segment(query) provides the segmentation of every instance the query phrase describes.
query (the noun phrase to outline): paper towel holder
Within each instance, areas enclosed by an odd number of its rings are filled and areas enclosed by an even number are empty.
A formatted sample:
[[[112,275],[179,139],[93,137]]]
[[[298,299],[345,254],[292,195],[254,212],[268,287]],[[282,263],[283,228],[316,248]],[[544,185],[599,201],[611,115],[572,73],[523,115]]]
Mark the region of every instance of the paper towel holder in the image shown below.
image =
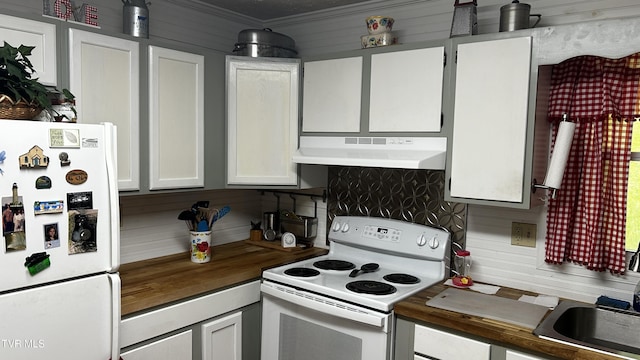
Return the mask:
[[[554,199],[556,198],[556,194],[558,189],[545,185],[542,183],[537,183],[537,179],[534,178],[532,182],[531,190],[533,194],[535,194],[537,189],[544,189],[551,193],[551,198]],[[545,201],[549,198],[548,194],[547,197],[541,199]]]
[[[558,152],[563,153],[556,158],[556,152],[555,147],[547,171],[547,176],[543,183],[537,183],[537,179],[534,178],[531,185],[532,193],[535,193],[537,189],[544,189],[551,195],[551,199],[556,199],[557,191],[560,188],[561,182],[557,181],[552,183],[557,183],[557,186],[550,186],[546,184],[553,167],[560,165],[562,169],[558,172],[561,178],[564,172],[567,161],[568,153],[570,149],[573,138],[573,134],[575,129],[575,124],[568,121],[568,114],[564,112],[560,127],[558,131],[558,142],[556,142],[556,147],[564,147],[564,149]],[[545,201],[549,199],[549,194],[540,200]]]

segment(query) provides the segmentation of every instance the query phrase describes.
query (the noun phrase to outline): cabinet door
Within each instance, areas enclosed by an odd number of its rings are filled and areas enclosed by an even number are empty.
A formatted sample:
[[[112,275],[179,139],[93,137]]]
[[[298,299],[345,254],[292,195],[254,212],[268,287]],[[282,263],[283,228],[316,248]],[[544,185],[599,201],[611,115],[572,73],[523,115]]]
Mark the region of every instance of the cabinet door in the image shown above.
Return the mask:
[[[539,357],[528,354],[523,353],[507,349],[506,351],[505,360],[544,360],[544,358]]]
[[[303,96],[303,109],[302,132],[360,132],[363,58],[361,56],[347,58],[304,62]]]
[[[242,312],[238,312],[228,316],[206,323],[202,325],[202,360],[242,360]]]
[[[192,329],[178,334],[171,336],[162,339],[125,352],[120,355],[123,360],[146,360],[169,359],[192,359]]]
[[[371,78],[369,116],[369,131],[374,132],[439,132],[441,127],[442,91],[444,71],[444,47],[431,48],[375,54],[371,56]]]
[[[297,165],[291,160],[298,144],[298,123],[299,61],[291,59],[261,59],[229,56],[227,62],[227,183],[234,185],[297,185]]]
[[[69,56],[70,78],[70,89],[76,97],[76,107],[78,114],[78,122],[96,124],[109,121],[117,126],[118,172],[118,182],[119,190],[139,190],[139,104],[140,100],[139,89],[139,46],[137,42],[74,29],[69,29],[70,52]]]
[[[204,187],[204,56],[153,46],[149,46],[149,80],[150,94],[149,109],[150,153],[149,157],[150,183],[150,190],[160,189],[198,187]]]
[[[531,37],[507,39],[460,44],[457,49],[457,54],[451,158],[450,193],[452,197],[510,202],[519,203],[523,201],[523,191],[530,188],[524,186],[525,158],[531,53]]]
[[[420,325],[416,325],[414,339],[414,351],[419,354],[427,356],[427,358],[433,358],[443,360],[456,360],[460,359],[477,360],[489,360],[490,356],[490,344],[471,339]],[[415,358],[420,359],[420,357]]]
[[[38,81],[44,85],[48,85],[57,86],[56,26],[52,24],[19,18],[0,14],[0,39],[15,47],[22,45],[35,47],[29,59],[36,71],[33,77],[39,79]]]

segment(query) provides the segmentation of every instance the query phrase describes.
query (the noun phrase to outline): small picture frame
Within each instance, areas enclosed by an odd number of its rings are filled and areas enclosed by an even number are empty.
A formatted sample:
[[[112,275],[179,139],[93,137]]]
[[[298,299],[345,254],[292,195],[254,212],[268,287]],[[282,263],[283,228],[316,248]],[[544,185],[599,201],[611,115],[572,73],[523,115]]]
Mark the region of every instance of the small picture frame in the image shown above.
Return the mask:
[[[52,223],[50,224],[45,224],[43,227],[44,230],[45,248],[46,249],[56,248],[60,246],[60,240],[59,236],[58,223]]]

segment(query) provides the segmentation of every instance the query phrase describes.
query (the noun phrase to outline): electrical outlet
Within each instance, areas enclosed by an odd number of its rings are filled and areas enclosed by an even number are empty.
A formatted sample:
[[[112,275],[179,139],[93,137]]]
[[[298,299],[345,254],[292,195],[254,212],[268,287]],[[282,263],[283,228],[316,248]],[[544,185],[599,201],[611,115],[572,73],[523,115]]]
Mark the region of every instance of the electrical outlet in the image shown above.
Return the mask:
[[[530,247],[536,247],[536,224],[530,224],[524,223],[512,222],[511,241],[511,245]]]

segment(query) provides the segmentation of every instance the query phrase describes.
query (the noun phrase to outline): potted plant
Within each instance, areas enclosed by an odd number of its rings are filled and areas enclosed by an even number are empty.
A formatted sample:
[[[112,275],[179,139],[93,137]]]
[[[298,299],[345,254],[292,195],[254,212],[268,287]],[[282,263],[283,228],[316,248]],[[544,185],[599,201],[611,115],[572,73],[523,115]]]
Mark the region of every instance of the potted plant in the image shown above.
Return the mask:
[[[32,54],[32,50],[36,47],[21,45],[17,48],[12,46],[5,41],[4,44],[0,49],[0,118],[19,119],[32,119],[39,114],[42,110],[46,110],[49,114],[55,117],[61,115],[53,109],[52,100],[52,90],[39,83],[37,78],[32,78],[35,70],[28,57]],[[69,90],[64,89],[63,92],[64,97],[73,101],[74,97]],[[75,107],[73,110],[75,114]]]

